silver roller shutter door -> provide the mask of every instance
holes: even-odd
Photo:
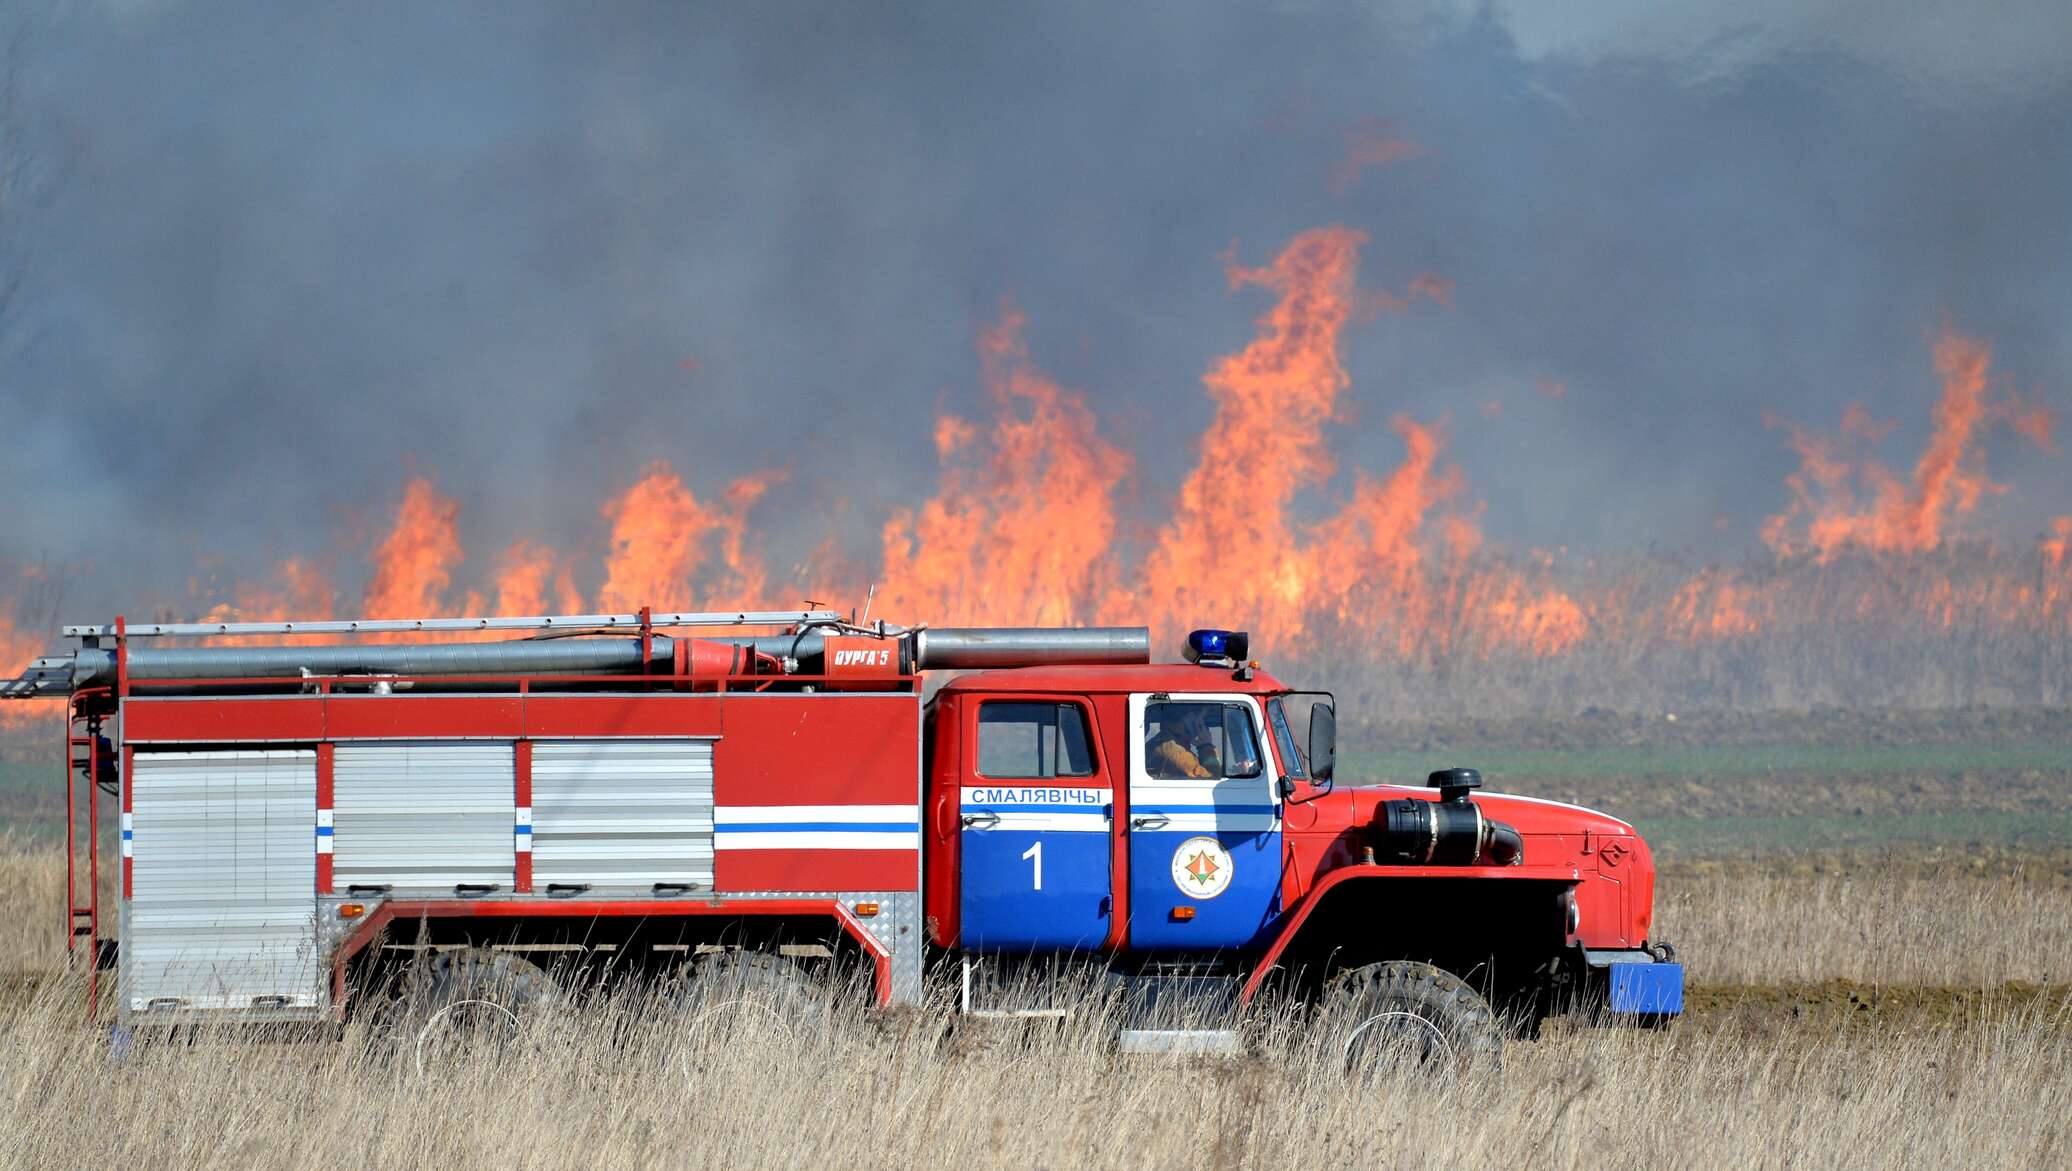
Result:
[[[509,892],[515,880],[513,747],[508,742],[432,742],[339,743],[334,752],[334,886],[343,893],[353,885],[389,885],[398,892],[420,890],[450,892],[457,884],[496,885]]]
[[[656,883],[683,883],[710,890],[712,883],[712,743],[707,740],[535,741],[532,769],[534,888],[554,883],[649,889]]]
[[[315,886],[315,752],[305,749],[136,753],[132,775],[132,894],[121,958],[124,1003],[134,1012],[158,1003],[185,1009],[313,1008],[319,1004]]]

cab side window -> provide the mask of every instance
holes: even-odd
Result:
[[[1203,701],[1181,702],[1153,702],[1145,705],[1145,766],[1147,774],[1154,779],[1210,779],[1255,777],[1261,772],[1260,756],[1249,709],[1243,704]]]
[[[1085,711],[1071,703],[994,701],[980,704],[977,741],[978,774],[991,778],[1008,779],[1039,779],[1088,776],[1095,772]]]

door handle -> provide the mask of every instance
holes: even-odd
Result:
[[[1133,817],[1131,821],[1132,828],[1139,829],[1156,829],[1161,828],[1169,824],[1170,818],[1161,814],[1154,814],[1138,817]]]
[[[963,815],[961,819],[963,825],[968,828],[989,828],[999,823],[1001,819],[998,814],[990,811],[982,811]]]

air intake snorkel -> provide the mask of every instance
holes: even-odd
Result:
[[[1387,865],[1515,865],[1523,862],[1523,840],[1515,829],[1506,824],[1486,819],[1469,795],[1483,784],[1479,771],[1472,768],[1449,768],[1430,773],[1426,785],[1439,790],[1438,801],[1410,798],[1386,801],[1377,808],[1374,826],[1377,860]]]

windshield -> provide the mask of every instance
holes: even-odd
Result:
[[[1268,720],[1284,771],[1288,776],[1306,779],[1308,775],[1307,764],[1292,733],[1281,698],[1273,698],[1267,705]]]

